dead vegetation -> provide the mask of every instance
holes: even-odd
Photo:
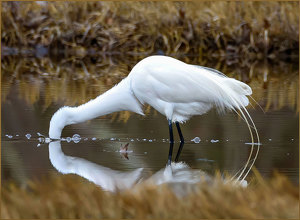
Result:
[[[148,54],[161,53],[168,55],[177,54],[193,54],[196,59],[185,57],[183,61],[215,68],[247,83],[255,89],[254,97],[266,111],[270,109],[279,109],[287,105],[297,112],[299,108],[298,69],[286,64],[278,63],[278,59],[298,61],[299,45],[299,2],[235,2],[216,1],[208,2],[2,2],[1,36],[2,44],[2,100],[5,101],[13,85],[16,80],[20,97],[32,105],[40,100],[43,92],[43,108],[47,109],[54,102],[69,105],[76,105],[84,103],[102,93],[126,76],[134,64],[142,57]],[[257,174],[248,188],[235,187],[217,180],[212,185],[198,184],[194,193],[184,198],[177,198],[167,186],[140,185],[131,190],[115,193],[104,192],[97,186],[71,174],[30,182],[26,188],[20,188],[13,183],[2,186],[1,219],[35,218],[197,218],[299,218],[299,188],[290,183],[287,178],[276,174],[272,180],[264,180]],[[130,112],[122,112],[118,119],[126,121],[130,116]],[[267,89],[268,97],[265,104],[259,101]],[[17,59],[11,54],[41,58]],[[254,60],[274,60],[272,66],[266,62],[258,63]],[[216,57],[227,57],[213,62],[209,62]],[[45,56],[60,57],[55,61]],[[286,89],[287,94],[279,93]],[[237,62],[241,67],[234,67]]]
[[[268,218],[276,219],[281,218],[299,218],[299,192],[298,187],[289,182],[287,178],[276,173],[271,180],[264,180],[257,172],[247,188],[239,187],[229,184],[224,184],[217,175],[216,178],[212,184],[207,184],[203,182],[196,185],[192,193],[188,194],[183,198],[177,197],[167,185],[160,185],[140,184],[129,190],[115,193],[106,192],[97,186],[78,177],[73,175],[55,176],[39,181],[31,181],[26,188],[20,188],[13,184],[6,184],[2,189],[1,218],[6,219],[35,218],[113,218],[153,218],[158,219],[172,218],[176,219],[207,218],[245,218],[249,219]]]
[[[175,54],[191,54],[203,57],[221,56],[234,57],[240,57],[245,60],[270,59],[288,59],[299,56],[299,2],[228,2],[224,1],[202,2],[105,2],[2,2],[2,33],[2,45],[4,54],[10,54],[14,53],[26,55],[30,54],[41,55],[48,53],[55,55],[74,56],[83,57],[96,55],[100,53],[117,54],[142,54],[163,53],[168,55]]]

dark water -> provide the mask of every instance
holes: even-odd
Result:
[[[44,74],[42,78],[30,73],[28,76],[12,76],[7,67],[2,67],[2,146],[1,150],[2,184],[12,180],[24,185],[30,179],[43,177],[53,173],[60,175],[49,159],[49,151],[48,144],[38,142],[38,133],[47,136],[51,116],[58,108],[64,105],[77,105],[85,102],[110,88],[124,76],[130,67],[119,70],[112,68],[110,74],[116,76],[111,78],[105,75],[96,80],[69,79],[62,74],[55,76]],[[131,171],[137,168],[147,168],[152,171],[158,171],[166,165],[169,148],[168,140],[169,136],[167,119],[152,109],[146,108],[146,117],[127,112],[101,117],[85,123],[69,126],[64,129],[63,138],[71,137],[75,134],[80,135],[81,139],[78,143],[66,140],[61,142],[61,148],[65,155],[83,158],[98,165],[120,171]],[[249,106],[248,110],[258,129],[262,144],[255,165],[264,177],[268,178],[276,170],[288,176],[293,182],[298,184],[299,174],[299,149],[298,78],[297,71],[278,74],[271,69],[267,71],[260,68],[261,73],[252,77],[248,70],[246,79],[253,90],[253,97],[260,104],[261,108],[253,102],[253,107]],[[181,126],[186,142],[179,159],[194,169],[200,169],[212,175],[216,169],[234,174],[246,163],[251,150],[249,131],[245,123],[232,112],[220,116],[214,110],[205,115],[194,117],[186,123]],[[175,142],[173,157],[175,157],[180,141],[174,125]],[[119,152],[121,145],[129,144],[127,157]],[[233,74],[229,76],[244,80],[242,76]],[[195,137],[201,138],[199,144],[192,141]]]

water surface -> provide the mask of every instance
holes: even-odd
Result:
[[[40,178],[50,174],[61,175],[49,159],[49,153],[48,144],[39,144],[39,133],[47,136],[51,116],[59,108],[64,105],[77,105],[85,102],[110,88],[127,75],[133,64],[107,65],[103,68],[103,72],[99,71],[99,64],[90,64],[87,70],[81,65],[52,64],[51,70],[43,68],[38,64],[39,70],[33,68],[29,74],[23,74],[31,60],[25,60],[14,65],[7,61],[2,66],[2,179],[3,184],[11,180],[16,181],[22,185],[26,185],[26,181],[36,178]],[[147,105],[144,111],[148,114],[144,117],[133,113],[125,112],[117,113],[102,117],[83,123],[66,127],[63,132],[65,140],[60,143],[65,155],[83,158],[98,165],[120,171],[132,171],[138,168],[145,168],[155,172],[165,167],[169,149],[169,136],[167,119]],[[298,184],[299,174],[299,154],[298,145],[299,141],[298,88],[298,77],[296,67],[290,67],[286,72],[267,66],[259,66],[255,69],[247,68],[237,68],[224,65],[221,67],[215,66],[209,66],[218,69],[230,76],[247,82],[253,88],[253,96],[261,108],[254,102],[247,108],[258,129],[262,144],[255,166],[267,179],[276,170],[288,176],[293,182]],[[200,169],[212,175],[216,169],[233,174],[237,172],[246,162],[251,150],[249,131],[245,123],[231,112],[220,116],[213,110],[205,115],[194,117],[186,123],[181,126],[186,142],[179,159],[194,169]],[[173,159],[179,145],[179,138],[174,125],[174,133],[175,141]],[[120,146],[129,143],[127,156],[120,154]],[[80,134],[81,140],[77,143],[68,140],[75,134]],[[95,77],[87,76],[93,69],[98,71]],[[192,141],[196,137],[200,138],[199,144]],[[83,75],[71,73],[77,73],[78,69],[82,71]],[[196,60],[191,63],[200,64]]]

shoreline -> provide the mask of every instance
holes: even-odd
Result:
[[[22,49],[35,52],[39,50],[55,55],[76,53],[80,56],[88,56],[92,54],[106,53],[113,54],[150,54],[161,53],[166,55],[177,54],[194,54],[201,57],[239,57],[244,60],[281,59],[292,59],[298,62],[299,52],[299,15],[297,2],[205,2],[201,3],[189,2],[150,2],[146,3],[138,2],[69,2],[64,4],[57,2],[35,3],[25,2],[2,2],[2,16],[8,18],[2,21],[2,45],[8,48],[12,48],[12,52]]]

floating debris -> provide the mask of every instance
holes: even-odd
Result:
[[[149,142],[153,142],[153,140],[149,139]]]
[[[10,139],[14,136],[11,135],[4,135]]]
[[[214,143],[220,142],[218,141],[220,140],[215,140],[213,139],[209,142]]]
[[[89,138],[84,138],[84,141],[87,141],[88,139]]]
[[[40,134],[42,133],[37,132],[37,135],[41,137],[45,137],[45,135]]]
[[[128,147],[129,143],[128,143],[124,146],[123,147],[121,143],[120,151],[119,151],[122,156],[128,160],[129,160],[128,153]]]
[[[193,141],[195,143],[200,143],[201,139],[199,137],[195,137],[195,138],[190,141]]]
[[[272,141],[271,137],[270,139],[269,137],[269,141]]]
[[[135,139],[131,139],[131,142],[135,141],[133,140]]]
[[[41,137],[39,137],[38,140],[40,143],[44,143],[45,142],[45,138]]]
[[[27,134],[24,136],[28,139],[32,138],[31,137],[31,134]]]
[[[95,137],[93,137],[92,140],[94,141],[98,138]]]
[[[116,140],[116,138],[110,138],[111,142],[112,141]]]
[[[122,152],[127,152],[128,151],[128,147],[129,143],[127,143],[124,147],[121,143],[120,151],[118,152],[124,153]]]
[[[81,138],[79,134],[74,134],[72,138],[73,142],[76,143],[80,142]]]

